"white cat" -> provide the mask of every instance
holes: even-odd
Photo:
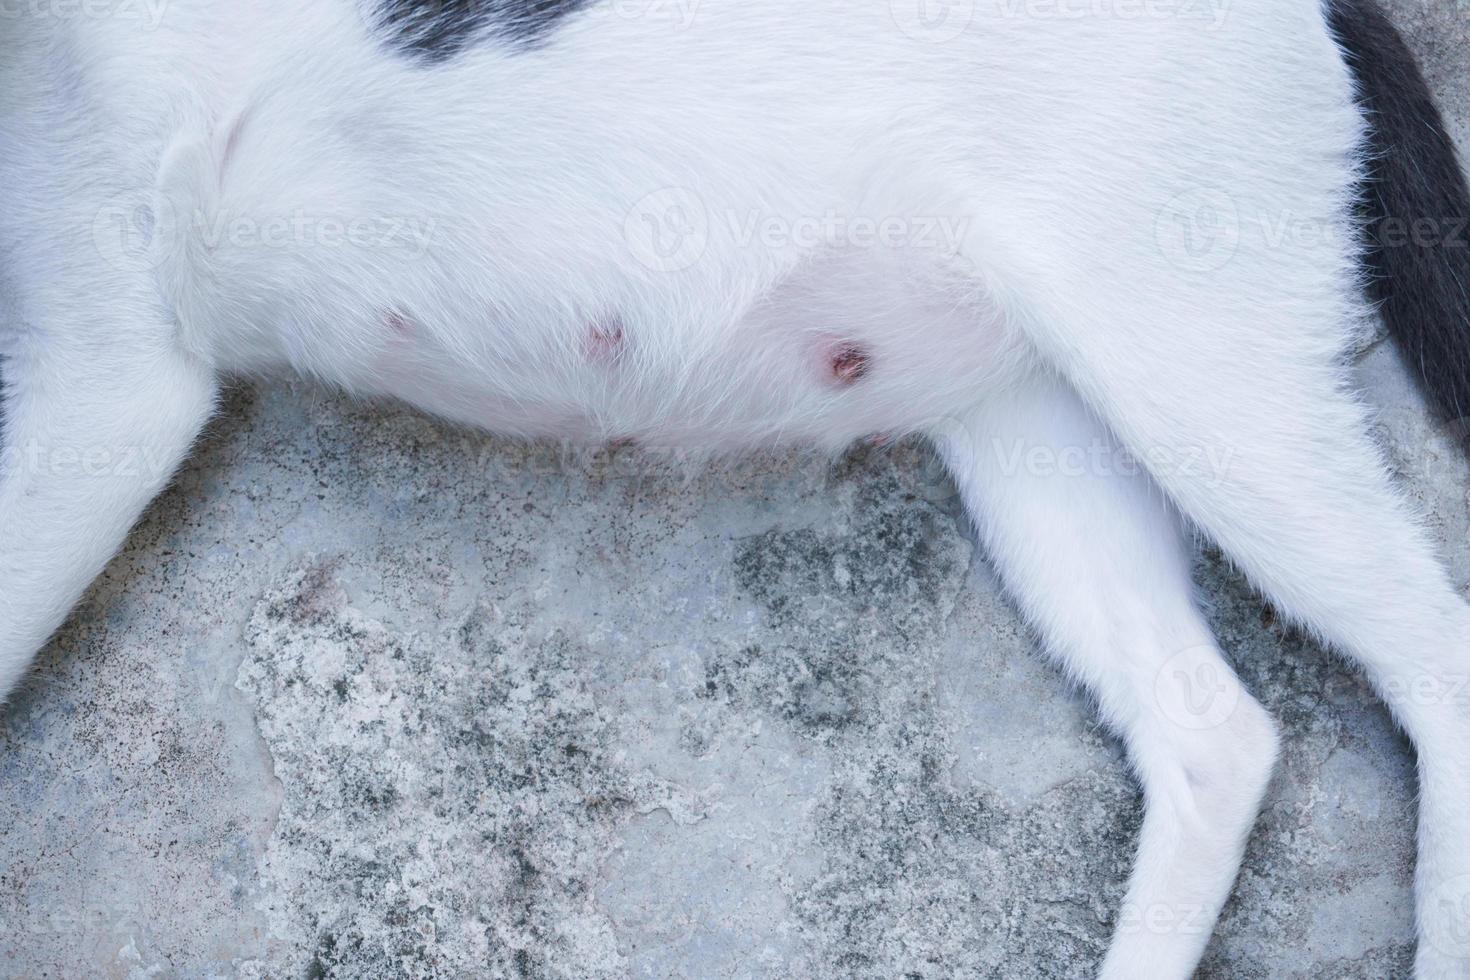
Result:
[[[220,375],[295,372],[500,432],[708,452],[794,441],[834,448],[874,433],[932,436],[1015,599],[1126,743],[1147,801],[1137,861],[1102,978],[1187,978],[1201,956],[1209,931],[1130,928],[1150,909],[1212,924],[1230,890],[1278,749],[1275,723],[1238,684],[1195,605],[1183,541],[1187,524],[1213,537],[1277,607],[1357,663],[1376,684],[1420,753],[1417,978],[1470,977],[1470,706],[1454,681],[1470,673],[1470,616],[1377,458],[1337,357],[1371,313],[1365,282],[1448,414],[1470,407],[1470,195],[1416,67],[1372,0],[1090,0],[880,0],[873,2],[533,0],[12,0],[0,14],[0,281],[5,390],[0,505],[0,696],[7,694],[174,469],[211,413]],[[1076,465],[1012,465],[1019,444]],[[1098,465],[1125,450],[1145,467]]]

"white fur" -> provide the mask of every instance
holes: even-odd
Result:
[[[568,19],[532,51],[485,42],[434,68],[386,53],[349,0],[173,1],[152,17],[11,16],[0,41],[0,261],[5,307],[6,467],[0,474],[0,696],[8,691],[177,465],[211,410],[216,376],[291,371],[510,434],[717,451],[790,441],[835,448],[868,433],[929,432],[938,443],[1016,600],[1126,742],[1148,804],[1137,862],[1104,978],[1188,977],[1233,880],[1277,751],[1275,725],[1229,671],[1193,602],[1174,509],[1218,541],[1273,602],[1365,667],[1420,750],[1419,980],[1470,976],[1470,951],[1450,943],[1464,906],[1444,899],[1470,871],[1470,713],[1462,703],[1406,696],[1416,682],[1466,673],[1470,616],[1385,477],[1342,382],[1336,354],[1365,319],[1345,205],[1354,185],[1362,126],[1346,69],[1313,1],[1266,0],[1088,9],[1001,0],[951,8],[948,22],[914,19],[910,3],[795,4],[753,0],[595,8]],[[999,447],[1014,439],[1058,453],[1096,444],[1133,453],[1150,470],[1016,466]],[[1161,910],[1199,927],[1158,932],[1129,925]],[[1190,687],[1228,699],[1217,717]]]

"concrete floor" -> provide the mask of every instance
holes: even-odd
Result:
[[[835,464],[768,455],[691,478],[626,452],[578,461],[312,391],[236,389],[203,446],[44,656],[38,673],[0,721],[0,972],[15,977],[918,977],[1073,978],[1087,975],[1103,949],[1136,836],[1140,805],[1117,746],[1034,646],[974,549],[944,482],[919,446],[851,455]],[[1405,977],[1411,953],[1412,757],[1380,705],[1312,643],[1280,625],[1211,549],[1196,566],[1226,651],[1287,730],[1287,751],[1202,976],[1221,979]],[[1359,361],[1386,446],[1462,584],[1470,582],[1470,468],[1442,430],[1429,425],[1392,348],[1378,342]],[[1422,5],[1395,4],[1463,145],[1470,146],[1470,9],[1460,0]]]

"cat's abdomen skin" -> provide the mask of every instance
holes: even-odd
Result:
[[[934,430],[954,408],[1016,376],[1027,362],[1020,344],[993,310],[937,256],[915,256],[880,250],[835,248],[814,256],[741,315],[710,310],[713,320],[676,325],[644,322],[635,311],[583,315],[541,325],[539,336],[525,336],[513,350],[452,354],[418,320],[393,316],[383,344],[358,387],[398,397],[436,414],[499,431],[587,442],[631,440],[649,447],[717,451],[790,443],[835,448],[864,435]],[[506,324],[486,324],[485,336],[498,336]]]

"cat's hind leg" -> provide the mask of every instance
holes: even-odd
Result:
[[[1144,792],[1145,813],[1135,866],[1101,975],[1106,980],[1182,980],[1192,974],[1233,882],[1277,754],[1275,723],[1241,685],[1222,656],[1194,601],[1188,554],[1178,519],[1146,474],[1129,462],[1110,433],[1063,382],[1038,377],[937,428],[933,435],[1009,591],[1067,672],[1091,691],[1107,724],[1122,738]]]
[[[1351,283],[1338,275],[1344,261],[1331,247],[1270,246],[1244,233],[1230,262],[1205,274],[1146,259],[1146,247],[1129,249],[1137,259],[1130,282],[1099,276],[1085,282],[1085,302],[1036,304],[1046,310],[1027,326],[1045,357],[1077,387],[1187,516],[1212,538],[1284,614],[1307,627],[1362,667],[1417,747],[1420,779],[1419,852],[1416,893],[1420,937],[1416,973],[1420,979],[1470,976],[1470,690],[1470,610],[1436,558],[1433,548],[1393,486],[1366,429],[1364,412],[1346,388],[1332,346],[1357,316]]]

